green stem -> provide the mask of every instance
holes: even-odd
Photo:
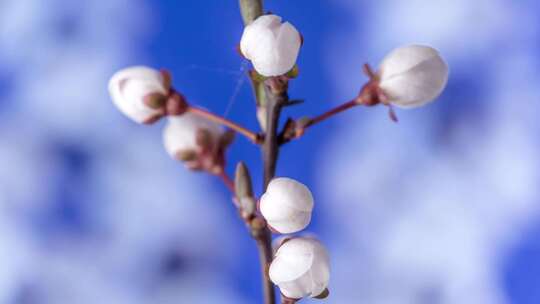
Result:
[[[258,17],[263,14],[263,5],[262,0],[239,0],[239,4],[243,20],[245,25],[249,24],[250,23]]]
[[[256,242],[259,253],[261,267],[264,296],[264,304],[275,304],[276,298],[273,285],[269,278],[268,271],[273,256],[271,242],[271,233],[262,219],[263,224],[257,229],[252,228],[252,234]],[[263,14],[263,5],[262,0],[239,0],[239,5],[245,26]],[[257,108],[265,107],[264,84],[262,81],[257,81],[255,77],[250,77],[255,93]],[[268,160],[264,157],[266,169],[269,163],[273,163],[274,169],[278,153],[274,153],[275,157],[274,160]],[[270,175],[265,168],[265,189],[269,179]],[[274,136],[270,136],[275,140],[275,146],[279,147],[277,143],[277,136],[275,136],[276,129],[273,129]],[[261,127],[267,131],[266,136],[273,131],[268,132],[269,128],[261,123]],[[268,139],[265,139],[264,146],[270,145]],[[266,154],[267,148],[262,148],[265,155]],[[275,147],[272,151],[278,151]],[[277,115],[279,119],[279,110]],[[274,173],[272,170],[272,178]]]

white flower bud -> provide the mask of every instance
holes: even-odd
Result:
[[[162,94],[164,99],[168,90],[165,85],[162,75],[159,71],[143,66],[137,66],[124,69],[119,71],[113,75],[109,82],[109,91],[114,103],[122,113],[136,122],[141,123],[147,122],[161,113],[159,109],[153,108],[145,103],[145,98],[152,94]]]
[[[183,114],[178,116],[171,116],[168,118],[168,122],[163,131],[163,140],[166,151],[172,158],[179,159],[182,152],[183,153],[189,152],[198,153],[202,149],[200,139],[197,138],[200,131],[204,131],[209,137],[205,139],[205,143],[209,145],[211,151],[213,146],[217,145],[222,134],[223,130],[221,126],[211,121],[207,120],[189,112]]]
[[[381,63],[379,73],[380,81],[379,85],[392,104],[405,108],[411,108],[424,105],[438,97],[446,85],[448,78],[448,67],[446,63],[440,55],[437,50],[427,46],[415,45],[411,45],[398,48],[389,53]]]
[[[294,233],[303,229],[309,224],[314,203],[312,195],[309,189],[304,185],[290,178],[275,178],[270,182],[266,191],[262,196],[260,200],[260,210],[263,216],[271,227],[281,233]]]
[[[301,44],[301,36],[294,26],[287,22],[281,23],[281,17],[274,15],[262,15],[245,27],[240,44],[240,48],[243,55],[251,61],[256,71],[260,74],[266,77],[283,75],[294,67],[299,51]]]
[[[330,263],[328,254],[322,243],[312,238],[303,237],[291,239],[283,243],[277,251],[269,269],[269,276],[272,282],[279,286],[282,294],[289,298],[296,299],[300,299],[306,297],[316,297],[323,293],[328,286],[330,274]]]

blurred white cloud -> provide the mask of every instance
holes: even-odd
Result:
[[[333,242],[333,303],[342,303],[350,299],[368,303],[508,303],[501,281],[501,265],[528,227],[540,219],[540,209],[536,201],[540,179],[538,168],[539,143],[535,140],[539,124],[536,119],[539,108],[532,101],[538,90],[531,85],[540,79],[533,69],[523,68],[537,64],[533,48],[505,48],[493,53],[492,48],[505,43],[518,43],[532,31],[518,31],[525,23],[507,24],[500,14],[523,14],[524,18],[530,18],[532,13],[507,1],[390,1],[380,5],[360,5],[355,1],[345,1],[341,4],[358,20],[358,29],[333,38],[333,45],[345,46],[329,54],[338,96],[346,96],[360,87],[362,76],[345,79],[345,75],[355,75],[364,61],[399,44],[407,42],[426,42],[442,49],[449,60],[452,73],[450,79],[466,69],[465,63],[492,61],[481,81],[487,91],[478,93],[483,108],[478,117],[456,117],[441,135],[438,109],[400,112],[400,124],[392,124],[380,110],[366,110],[342,118],[340,128],[322,153],[341,161],[326,164],[320,179],[320,187],[325,190],[325,201],[331,202],[331,222],[340,230],[339,242]],[[354,53],[355,46],[365,41],[374,42],[362,54]],[[508,76],[518,72],[528,79]],[[453,105],[467,107],[467,100]],[[334,64],[337,57],[346,64]],[[444,96],[438,103],[449,102]],[[328,180],[335,182],[328,187]]]
[[[1,108],[0,143],[0,284],[0,303],[171,303],[185,300],[191,303],[222,303],[218,299],[227,298],[233,303],[243,302],[220,272],[220,265],[227,264],[234,258],[234,238],[229,238],[232,226],[223,215],[230,206],[228,199],[216,193],[208,185],[210,178],[197,177],[169,158],[162,147],[159,126],[145,128],[131,123],[115,110],[107,94],[107,83],[114,70],[126,64],[145,60],[137,47],[141,39],[152,29],[150,2],[126,0],[99,1],[39,0],[5,0],[0,3],[0,69],[10,73],[10,84],[3,93],[11,107]],[[80,211],[81,231],[58,222],[68,208]],[[187,292],[194,286],[206,286],[212,290],[212,297],[207,293]],[[53,230],[54,225],[65,225],[59,230]],[[168,278],[169,271],[178,271]]]

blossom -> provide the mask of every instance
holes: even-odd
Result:
[[[292,69],[296,62],[301,44],[301,36],[295,27],[291,24],[287,22],[281,24],[281,17],[274,15],[262,15],[245,27],[240,44],[240,48],[243,55],[251,61],[256,71],[260,74],[266,77],[283,75]]]
[[[411,45],[398,48],[389,53],[383,60],[378,73],[379,81],[379,86],[382,90],[390,103],[405,108],[411,108],[424,105],[432,101],[440,95],[446,85],[448,78],[448,67],[446,63],[440,55],[437,50],[427,46],[415,45]]]
[[[109,82],[109,91],[114,103],[122,113],[137,123],[150,123],[164,115],[163,105],[166,101],[169,88],[160,72],[152,68],[141,66],[136,66],[120,70],[112,76]]]
[[[269,184],[267,189],[260,199],[260,210],[263,216],[271,227],[281,233],[292,233],[297,232],[303,229],[309,224],[314,203],[312,195],[309,189],[304,185],[292,179],[291,178],[274,178]]]
[[[271,264],[269,270],[269,276],[272,282],[279,286],[282,294],[289,298],[296,299],[300,299],[306,297],[316,297],[322,294],[328,286],[330,274],[330,263],[328,254],[324,246],[316,239],[305,237],[298,237],[286,241],[279,247]]]
[[[163,138],[164,146],[168,154],[173,158],[189,162],[192,161],[201,161],[200,156],[204,154],[209,154],[213,155],[218,148],[223,131],[223,129],[220,125],[189,112],[176,116],[169,116],[168,122],[163,131]]]

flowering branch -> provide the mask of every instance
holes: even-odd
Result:
[[[257,108],[257,112],[263,114],[258,116],[262,129],[266,131],[262,148],[264,165],[264,189],[266,189],[271,179],[274,177],[279,148],[277,137],[277,130],[281,108],[279,101],[274,95],[268,96],[267,93],[266,85],[251,73],[250,78],[254,90]],[[258,250],[261,267],[264,297],[264,304],[274,304],[276,300],[274,286],[269,277],[269,268],[272,261],[272,256],[271,233],[264,219],[259,219],[252,227],[252,235],[256,241]],[[263,14],[262,0],[239,0],[240,8],[244,22],[246,26]]]
[[[278,124],[282,106],[288,101],[286,80],[279,78],[269,78],[265,84],[266,108],[266,131],[262,147],[264,172],[264,190],[267,190],[268,185],[275,175],[277,161],[279,153],[279,146],[277,132]],[[271,233],[267,226],[266,221],[262,220],[259,231],[256,235],[256,239],[263,271],[264,297],[266,304],[271,304],[275,303],[274,287],[269,276],[269,269],[272,258]]]
[[[189,104],[181,93],[174,90],[169,72],[142,66],[126,68],[114,74],[109,83],[109,90],[114,103],[125,116],[140,124],[152,124],[164,117],[168,120],[163,130],[163,141],[165,149],[172,158],[182,162],[189,170],[206,172],[219,177],[234,195],[233,201],[257,246],[259,252],[265,304],[276,304],[274,284],[280,288],[283,304],[294,304],[306,297],[324,299],[329,295],[330,261],[327,250],[321,242],[312,237],[291,236],[282,241],[273,253],[272,244],[272,232],[290,235],[301,231],[309,225],[314,207],[314,200],[310,190],[301,183],[286,177],[274,178],[281,145],[302,136],[308,128],[324,121],[357,105],[370,106],[381,104],[389,107],[390,118],[396,120],[392,105],[407,108],[416,107],[429,103],[442,92],[448,77],[448,67],[435,49],[426,46],[412,45],[399,48],[391,52],[382,62],[377,73],[365,64],[364,71],[370,80],[364,85],[356,98],[315,117],[296,120],[289,119],[282,131],[278,133],[279,120],[283,108],[297,102],[289,100],[288,93],[289,80],[296,77],[298,73],[296,62],[302,43],[302,36],[293,25],[272,14],[263,15],[262,0],[238,0],[245,26],[240,43],[241,54],[252,63],[254,69],[249,72],[255,95],[258,119],[264,134],[257,134],[225,118]],[[264,172],[264,192],[258,201],[253,192],[249,172],[243,162],[237,165],[234,183],[225,171],[227,148],[234,142],[235,132],[245,136],[261,147]]]

